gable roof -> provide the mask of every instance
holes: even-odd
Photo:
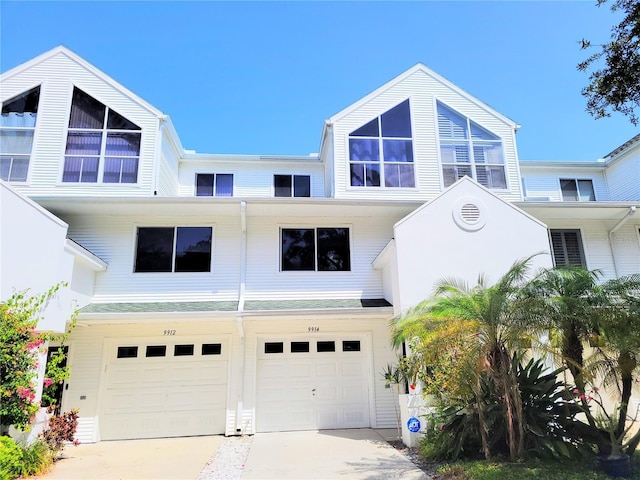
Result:
[[[409,77],[417,72],[421,72],[437,81],[465,98],[480,108],[497,117],[511,126],[515,131],[521,126],[509,118],[503,115],[482,101],[466,92],[456,85],[421,63],[418,63],[359,100],[330,117],[328,121],[332,124],[354,111],[389,89],[402,82]]]
[[[47,60],[58,55],[63,55],[105,82],[157,117],[162,118],[167,117],[164,113],[146,101],[82,58],[63,45],[60,45],[11,69],[4,73],[0,74],[0,81],[4,81],[7,79],[26,71]]]

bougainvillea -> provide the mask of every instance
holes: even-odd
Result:
[[[64,284],[60,283],[39,296],[27,296],[25,292],[15,294],[5,302],[0,303],[0,406],[1,424],[10,425],[22,430],[28,430],[40,405],[36,400],[36,386],[38,362],[39,356],[44,353],[45,342],[60,337],[46,332],[37,332],[36,328],[42,311],[48,302]]]

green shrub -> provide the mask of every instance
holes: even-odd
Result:
[[[38,475],[47,471],[53,462],[52,452],[44,441],[39,439],[30,445],[22,448],[22,457],[21,476],[27,476]]]
[[[20,447],[16,444],[12,438],[3,435],[0,439],[0,480],[13,480],[20,476],[22,469],[22,452]]]

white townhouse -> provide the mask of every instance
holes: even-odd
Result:
[[[169,117],[67,49],[60,46],[0,76],[1,268],[2,300],[14,289],[41,291],[60,280],[70,282],[58,305],[68,311],[73,300],[79,309],[78,323],[68,342],[71,375],[62,392],[62,410],[80,409],[80,441],[315,429],[395,426],[394,395],[385,386],[381,371],[398,357],[390,345],[389,323],[395,315],[430,296],[436,279],[455,276],[474,282],[481,271],[495,280],[517,260],[538,252],[534,267],[576,263],[603,270],[605,278],[640,272],[640,135],[596,162],[519,162],[516,141],[518,125],[420,63],[323,122],[319,154],[307,156],[228,155],[195,153],[184,149]],[[63,314],[46,318],[41,328],[64,330]]]

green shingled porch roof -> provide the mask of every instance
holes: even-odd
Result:
[[[225,302],[162,302],[128,303],[93,303],[80,309],[78,313],[156,313],[163,312],[178,313],[201,312],[237,312],[238,302],[232,301]],[[244,311],[293,310],[346,309],[385,307],[391,307],[390,303],[383,299],[325,299],[321,300],[285,300],[263,301],[246,301]]]

